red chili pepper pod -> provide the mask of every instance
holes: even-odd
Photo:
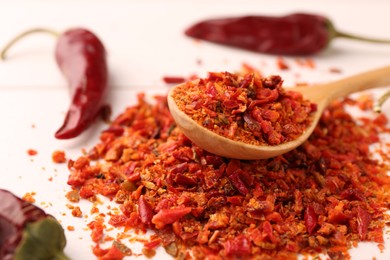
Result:
[[[216,43],[235,47],[261,53],[288,55],[307,55],[314,54],[326,48],[332,39],[339,37],[378,43],[390,43],[390,40],[374,39],[366,38],[337,31],[329,19],[323,16],[319,15],[299,13],[276,17],[270,16],[253,16],[233,17],[205,20],[195,24],[187,29],[184,33],[188,36]]]
[[[102,43],[96,35],[86,29],[78,28],[71,29],[59,34],[51,30],[43,28],[35,28],[24,32],[13,39],[8,43],[0,53],[0,59],[4,59],[9,48],[22,38],[30,34],[37,33],[48,33],[59,37],[55,51],[55,57],[58,65],[64,75],[67,79],[69,84],[72,97],[72,101],[64,122],[60,129],[55,133],[55,137],[59,139],[69,139],[77,136],[90,126],[102,110],[103,103],[106,95],[108,84],[108,70],[106,62],[106,52]]]
[[[216,43],[228,45],[262,53],[279,54],[309,54],[314,53],[324,48],[328,43],[330,37],[327,25],[327,19],[321,16],[302,14],[294,14],[282,17],[260,16],[248,16],[233,18],[227,18],[207,20],[195,24],[185,31],[186,35]]]
[[[60,35],[55,52],[56,60],[61,70],[68,81],[70,87],[71,95],[73,98],[64,122],[60,129],[55,133],[55,137],[59,139],[66,139],[76,137],[87,128],[90,126],[101,110],[107,90],[108,82],[108,70],[106,60],[106,52],[104,46],[97,36],[87,30],[78,28],[69,30]]]
[[[63,251],[66,244],[66,239],[63,228],[53,217],[47,214],[40,208],[18,197],[9,191],[0,188],[0,259],[4,260],[11,259],[59,259],[68,260]],[[46,235],[51,233],[51,236]]]

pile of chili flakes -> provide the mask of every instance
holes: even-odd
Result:
[[[115,227],[124,227],[124,233],[131,229],[141,232],[151,229],[156,232],[145,242],[143,252],[148,256],[152,256],[156,247],[163,246],[168,253],[179,259],[221,259],[225,258],[254,259],[297,259],[298,254],[314,254],[325,253],[332,259],[344,259],[349,257],[348,250],[360,241],[372,241],[384,245],[383,230],[390,217],[385,213],[390,207],[390,178],[387,174],[389,168],[385,163],[371,158],[370,145],[380,143],[379,133],[388,131],[386,118],[382,113],[373,120],[366,118],[357,121],[344,108],[346,104],[356,106],[358,102],[350,100],[338,101],[329,106],[310,139],[300,147],[282,156],[267,160],[247,161],[232,160],[211,154],[199,148],[186,138],[176,126],[168,110],[165,97],[157,97],[154,104],[147,103],[143,94],[139,94],[137,105],[129,107],[113,121],[109,128],[102,132],[99,143],[87,154],[69,162],[70,175],[68,182],[80,198],[95,201],[99,194],[112,199],[119,205],[121,211],[110,216],[109,224]],[[104,240],[104,224],[98,219],[89,223],[92,239],[96,243],[94,254],[102,259],[120,259],[132,252],[117,239],[110,248],[104,249],[99,246]]]
[[[212,72],[205,78],[187,82],[176,87],[172,96],[179,109],[189,116],[199,124],[217,134],[233,140],[255,145],[275,145],[294,140],[302,134],[312,121],[312,113],[317,110],[316,105],[303,98],[301,93],[287,90],[282,87],[283,79],[279,76],[261,77],[255,73],[237,74],[226,72]]]

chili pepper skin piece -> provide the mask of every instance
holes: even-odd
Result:
[[[68,139],[76,137],[91,125],[101,111],[107,91],[108,83],[108,71],[106,59],[106,52],[103,44],[96,35],[85,29],[78,28],[71,29],[61,34],[58,40],[55,52],[56,61],[62,72],[68,81],[72,98],[71,104],[67,113],[63,124],[59,130],[54,134],[57,139]]]
[[[310,206],[307,206],[304,212],[304,219],[306,228],[309,235],[313,234],[313,233],[315,229],[318,224],[318,218],[314,210],[313,206],[309,205]]]
[[[324,49],[328,44],[331,38],[330,21],[323,16],[299,13],[278,17],[268,16],[249,16],[204,20],[188,28],[184,33],[188,36],[220,44],[227,45],[261,53],[292,55],[306,55],[316,53]]]

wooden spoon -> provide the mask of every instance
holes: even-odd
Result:
[[[243,159],[247,160],[271,158],[285,153],[297,147],[306,141],[312,133],[316,126],[324,110],[333,99],[344,97],[352,93],[372,88],[384,87],[390,84],[390,66],[381,68],[362,73],[333,82],[325,84],[309,87],[305,87],[287,88],[302,93],[305,98],[317,104],[318,109],[315,113],[311,125],[306,129],[304,133],[295,140],[273,146],[269,145],[254,145],[232,140],[217,134],[200,125],[178,108],[172,96],[175,90],[175,86],[171,89],[168,95],[168,104],[171,113],[177,124],[188,138],[200,147],[210,152],[221,156],[238,159]]]

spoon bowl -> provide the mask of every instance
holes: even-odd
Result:
[[[301,87],[289,88],[287,89],[302,93],[303,97],[309,100],[317,105],[317,111],[313,113],[312,122],[306,129],[297,139],[277,145],[253,145],[238,141],[235,141],[217,134],[200,125],[189,116],[179,109],[173,97],[175,87],[172,88],[168,94],[168,105],[171,113],[176,123],[188,138],[197,145],[205,150],[214,154],[230,158],[248,160],[265,159],[281,155],[290,151],[304,143],[310,136],[318,123],[323,112],[332,100],[344,97],[352,93],[368,89],[382,87],[390,85],[390,66],[388,66],[355,75],[333,82],[310,87]]]

